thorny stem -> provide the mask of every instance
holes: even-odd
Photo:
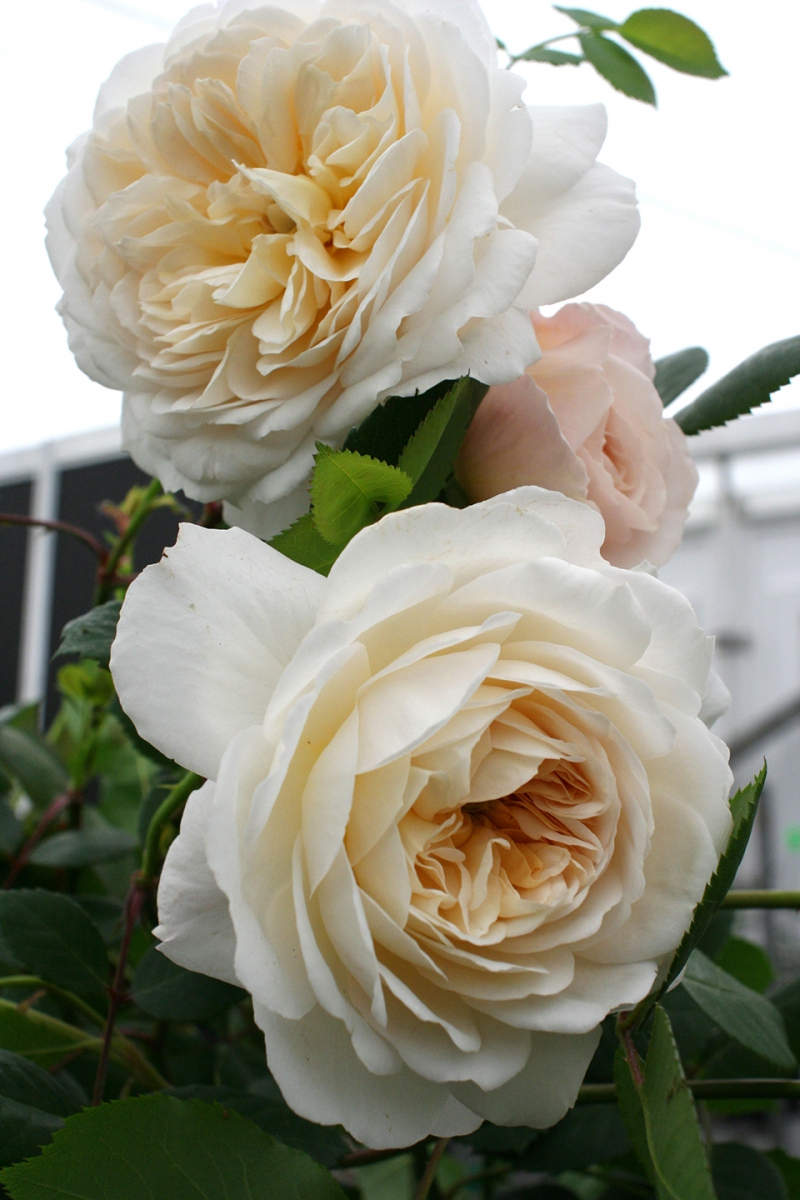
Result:
[[[95,1107],[102,1102],[115,1021],[120,1004],[124,997],[124,977],[132,934],[146,894],[136,880],[131,886],[125,904],[125,916],[123,934],[117,963],[112,984],[109,990],[109,1005],[91,1103]]]
[[[152,504],[162,493],[161,483],[154,478],[146,489],[125,530],[118,539],[108,555],[107,560],[98,570],[98,581],[94,601],[95,607],[109,599],[114,586],[117,568],[123,556],[138,534],[144,522],[150,514]]]
[[[9,873],[3,885],[5,889],[11,888],[15,882],[18,876],[27,864],[32,852],[50,825],[66,809],[80,800],[80,793],[74,790],[68,790],[55,798],[44,812],[39,822],[31,835],[12,861]]]
[[[21,514],[0,513],[0,524],[20,525],[34,527],[39,527],[71,536],[81,541],[90,549],[97,559],[99,569],[106,565],[109,555],[108,549],[97,539],[87,531],[77,526],[57,520],[49,520],[36,518]]]
[[[426,1200],[432,1187],[439,1163],[449,1142],[448,1138],[444,1137],[438,1139],[429,1159],[415,1195],[415,1200]]]
[[[630,1013],[624,1012],[619,1015],[616,1030],[617,1036],[622,1046],[626,1061],[629,1067],[634,1084],[639,1091],[644,1083],[644,1078],[641,1059],[635,1044],[630,1026],[625,1020],[630,1017]]]

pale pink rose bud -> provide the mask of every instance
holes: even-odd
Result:
[[[603,516],[607,529],[602,555],[615,566],[632,567],[644,559],[661,566],[678,547],[698,476],[683,433],[673,420],[664,418],[661,401],[653,384],[654,368],[647,340],[626,316],[607,307],[585,303],[566,305],[550,318],[532,312],[532,320],[543,355],[516,383],[490,388],[466,436],[457,465],[457,479],[472,500],[479,501],[526,483],[539,485],[591,503]]]

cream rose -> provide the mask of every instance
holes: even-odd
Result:
[[[698,476],[683,433],[673,420],[663,418],[663,406],[653,383],[655,370],[648,343],[626,316],[607,307],[583,303],[567,305],[550,318],[533,311],[533,324],[543,355],[518,381],[490,390],[468,432],[460,454],[456,475],[469,496],[477,501],[524,484],[537,484],[592,503],[603,516],[607,531],[602,553],[612,564],[630,568],[645,559],[659,567],[677,550]]]
[[[408,395],[467,373],[491,385],[515,379],[539,353],[525,309],[578,294],[606,274],[627,252],[639,227],[632,184],[594,161],[606,133],[603,107],[528,109],[520,103],[525,80],[497,67],[495,42],[474,0],[329,0],[320,7],[293,0],[281,8],[233,0],[192,10],[165,45],[151,46],[124,58],[100,91],[92,130],[71,148],[71,170],[48,206],[50,257],[64,292],[60,307],[79,366],[93,379],[124,392],[123,442],[141,467],[198,500],[226,499],[245,507],[281,501],[269,514],[278,528],[303,509],[315,438],[335,445],[388,394]]]
[[[159,892],[161,949],[175,962],[248,988],[274,1076],[293,1109],[319,1123],[340,1123],[368,1146],[387,1147],[471,1131],[485,1118],[503,1124],[548,1127],[572,1105],[607,1012],[634,1004],[648,992],[682,936],[729,834],[727,750],[698,717],[708,685],[712,647],[684,597],[646,572],[615,569],[600,557],[604,523],[589,506],[527,487],[461,511],[434,503],[387,516],[352,539],[325,580],[244,532],[183,527],[177,544],[133,583],[124,604],[110,664],[123,706],[146,739],[209,781],[191,797],[164,866]]]

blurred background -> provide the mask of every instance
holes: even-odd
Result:
[[[517,66],[529,81],[528,102],[551,104],[604,102],[610,115],[604,161],[637,180],[643,231],[625,262],[586,297],[623,310],[651,340],[655,358],[697,343],[710,351],[710,371],[678,403],[685,402],[760,346],[798,333],[800,265],[798,123],[800,92],[795,50],[800,38],[800,7],[795,0],[762,0],[757,6],[720,0],[681,0],[674,5],[707,29],[730,76],[715,82],[682,76],[646,59],[659,96],[658,111],[617,94],[588,67]],[[119,397],[86,379],[74,365],[55,306],[59,292],[44,251],[42,209],[64,171],[64,148],[89,125],[97,89],[121,55],[148,42],[163,40],[186,6],[185,0],[30,0],[5,9],[0,81],[6,118],[0,133],[7,176],[0,203],[5,239],[6,284],[1,290],[4,382],[0,428],[0,510],[57,518],[101,531],[100,500],[120,500],[141,474],[118,448]],[[750,777],[766,753],[770,768],[767,800],[739,882],[746,885],[800,887],[800,418],[800,381],[793,382],[761,413],[692,440],[701,480],[682,548],[661,575],[688,594],[706,628],[718,637],[718,666],[734,698],[718,730],[732,744],[737,779]],[[92,600],[93,558],[80,544],[51,534],[1,528],[0,706],[40,698],[52,684],[50,658],[64,622],[86,610]],[[541,0],[495,0],[485,8],[492,28],[513,52],[574,26]],[[787,967],[798,946],[798,918],[786,913],[750,916],[751,932],[766,939],[779,967]],[[138,567],[155,558],[175,534],[174,516],[163,513],[140,540]],[[637,5],[630,0],[599,0],[603,14],[621,20]]]

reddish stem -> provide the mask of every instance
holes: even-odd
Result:
[[[620,1034],[620,1038],[622,1042],[626,1060],[630,1069],[632,1078],[638,1091],[644,1086],[644,1078],[641,1060],[633,1038],[633,1033],[629,1030],[623,1030]]]
[[[37,826],[18,854],[12,861],[9,873],[3,885],[5,889],[11,888],[15,882],[18,876],[27,864],[33,850],[54,820],[71,804],[80,800],[80,792],[70,790],[55,798],[44,812]]]
[[[67,534],[80,540],[90,549],[97,559],[99,568],[104,567],[109,555],[108,549],[97,539],[86,530],[68,523],[57,520],[48,520],[30,517],[22,514],[0,513],[0,524],[6,524],[39,527]]]
[[[102,1103],[112,1040],[117,1013],[120,1006],[127,994],[123,984],[132,935],[141,910],[146,893],[136,877],[128,893],[125,904],[125,920],[118,960],[112,984],[109,990],[109,1006],[91,1104],[96,1106]]]

